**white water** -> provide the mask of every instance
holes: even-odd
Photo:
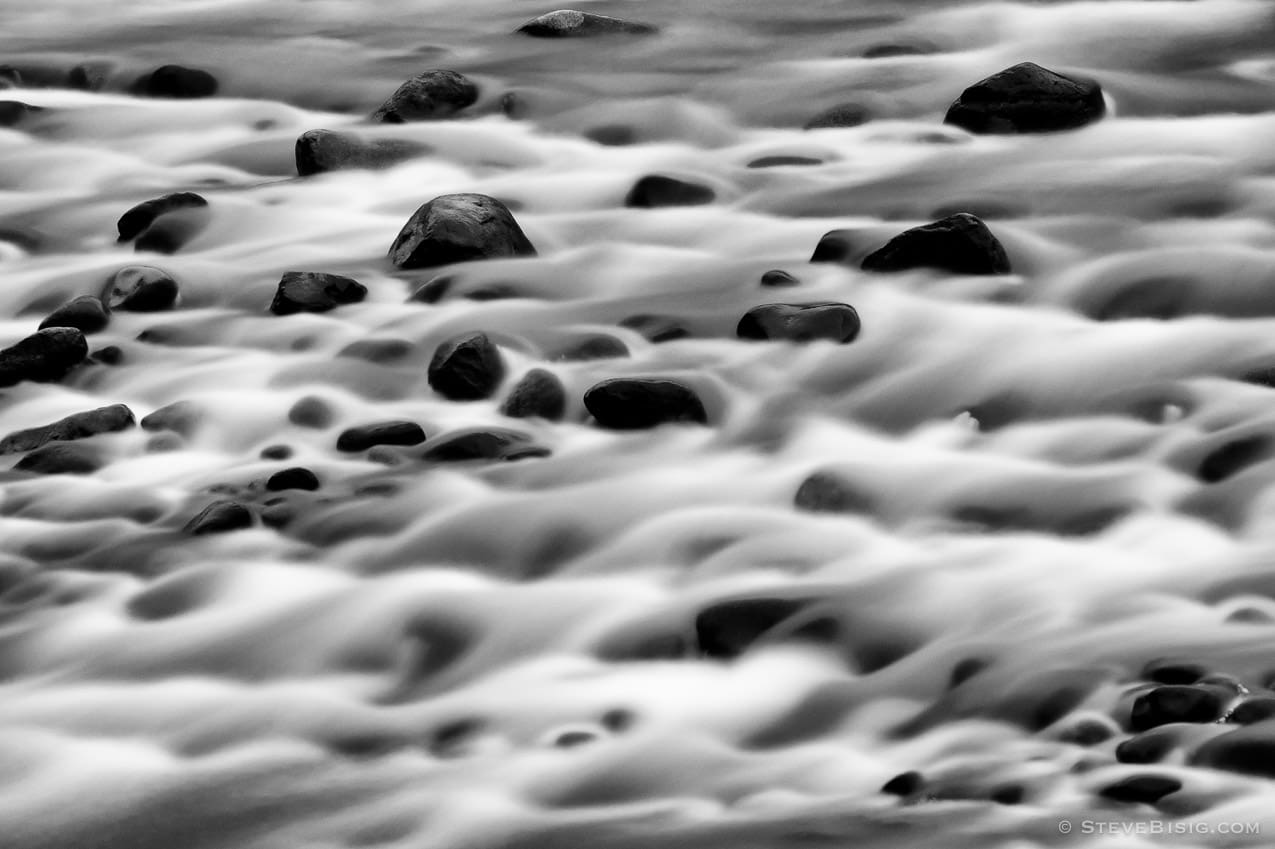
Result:
[[[162,266],[182,283],[179,312],[116,315],[89,346],[120,345],[125,364],[3,390],[0,435],[117,401],[141,416],[179,399],[207,408],[197,434],[157,452],[141,430],[97,438],[113,461],[91,477],[4,478],[0,524],[0,834],[4,849],[291,849],[570,846],[662,847],[1154,845],[1264,845],[1261,836],[1059,837],[1059,818],[1140,821],[1165,814],[1094,801],[1093,789],[1138,770],[1113,761],[1114,740],[1089,752],[1012,724],[1015,693],[1046,693],[1072,669],[1108,675],[1078,712],[1118,716],[1136,672],[1150,658],[1183,654],[1254,682],[1275,666],[1275,625],[1227,620],[1239,608],[1275,614],[1269,570],[1275,543],[1269,460],[1211,486],[1193,476],[1202,457],[1227,441],[1275,427],[1272,389],[1233,379],[1275,361],[1275,16],[1269,1],[610,3],[596,10],[664,25],[663,35],[624,43],[536,41],[508,34],[547,6],[494,2],[58,3],[0,3],[0,62],[66,67],[88,59],[114,62],[117,83],[166,61],[207,68],[222,80],[220,97],[183,103],[45,88],[0,93],[48,110],[0,136],[0,226],[27,238],[0,242],[0,343],[27,336],[50,309],[133,262]],[[430,272],[394,273],[383,255],[418,205],[453,190],[489,193],[509,203],[540,257],[470,264],[442,304],[403,303]],[[1113,108],[1103,123],[1059,136],[973,137],[939,122],[964,85],[1024,59],[1100,80]],[[1004,279],[882,276],[807,261],[823,232],[849,227],[866,246],[960,206],[984,214],[1018,272]],[[750,593],[817,598],[845,631],[837,646],[763,645],[739,660],[620,660],[651,639],[693,635],[692,616],[707,601]],[[336,434],[350,425],[401,417],[421,422],[429,436],[481,424],[525,429],[554,456],[498,466],[387,466],[335,452]],[[597,380],[632,374],[678,377],[700,390],[714,426],[615,435],[587,424],[580,397]],[[289,527],[190,539],[175,532],[225,485],[244,487],[289,464],[310,466],[325,483]],[[850,346],[741,343],[733,327],[747,308],[775,300],[851,302],[864,320],[863,335]],[[500,340],[511,377],[491,402],[449,403],[427,389],[424,366],[441,339],[476,328]],[[482,99],[456,121],[375,128],[356,125],[407,76],[428,67],[456,68],[480,83]],[[209,198],[212,224],[175,256],[143,256],[115,243],[115,219],[137,201],[184,189]],[[1185,787],[1163,806],[1190,824],[1260,822],[1273,835],[1272,790],[1263,781],[1169,764]],[[295,178],[293,141],[318,127],[423,143],[434,152],[390,169]],[[266,313],[281,273],[294,268],[349,274],[369,287],[368,301],[319,316]],[[1153,277],[1181,277],[1188,317],[1098,323],[1086,317],[1124,286]],[[565,424],[504,420],[495,410],[518,376],[538,364],[561,376],[571,399]],[[794,511],[795,488],[815,469],[839,469],[874,498],[870,518]],[[682,174],[718,190],[711,207],[624,209],[629,186],[647,172]],[[954,664],[972,655],[996,661],[929,732],[899,741],[889,730],[940,699]],[[546,364],[547,352],[596,329],[623,339],[632,359]],[[640,312],[679,317],[697,337],[653,346],[615,323]],[[410,339],[417,353],[393,368],[334,355],[366,337]],[[801,132],[805,119],[843,99],[867,103],[877,120],[853,129]],[[925,772],[942,800],[906,807],[877,789],[904,769]],[[982,529],[951,518],[965,507],[1030,513],[1037,531]],[[336,421],[320,431],[289,424],[288,408],[310,394],[332,402]],[[639,144],[604,148],[582,134],[615,123],[634,126]],[[937,54],[861,59],[872,44],[921,40]],[[1100,508],[1122,517],[1089,536],[1053,532]],[[751,159],[776,154],[819,157],[818,168],[747,169]],[[457,295],[508,281],[528,298],[472,302]],[[1012,413],[1006,427],[981,431],[975,416],[995,398]],[[764,270],[785,267],[803,281],[798,289],[760,289]],[[179,328],[182,345],[134,342],[152,327]],[[1017,807],[986,801],[1009,782],[1027,789]],[[508,90],[529,104],[521,121],[500,114]],[[553,742],[572,729],[598,738],[568,749]],[[288,462],[259,459],[264,446],[293,447]],[[785,745],[756,744],[779,727],[796,735]],[[899,659],[877,670],[864,657],[886,650]]]

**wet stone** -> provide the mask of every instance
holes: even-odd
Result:
[[[619,322],[620,326],[636,331],[653,344],[658,344],[690,337],[691,331],[677,318],[668,316],[640,314],[628,317]]]
[[[1275,696],[1256,696],[1246,699],[1236,706],[1227,716],[1227,721],[1234,724],[1249,725],[1275,718]]]
[[[354,279],[339,275],[320,272],[288,271],[283,274],[269,309],[275,315],[285,316],[303,312],[314,313],[326,312],[341,306],[361,302],[367,295],[367,288]]]
[[[429,152],[427,145],[407,140],[389,139],[363,140],[354,135],[322,129],[306,131],[297,140],[294,147],[294,157],[298,175],[302,177],[339,170],[354,169],[378,170],[384,169]]]
[[[317,476],[309,469],[302,467],[294,467],[274,473],[266,482],[267,491],[300,490],[314,491],[320,489],[320,482]]]
[[[784,155],[771,155],[757,158],[746,164],[749,169],[760,169],[778,167],[809,167],[823,164],[822,160],[810,157]]]
[[[185,437],[191,436],[197,428],[204,415],[204,409],[194,402],[188,401],[176,401],[154,411],[141,419],[140,424],[142,429],[150,432],[171,431]]]
[[[135,426],[134,414],[124,404],[116,404],[70,415],[51,424],[12,433],[0,440],[0,455],[32,450],[51,442],[70,441],[87,438],[100,434],[121,431]]]
[[[1211,723],[1222,715],[1227,699],[1216,689],[1191,686],[1163,685],[1141,695],[1134,701],[1130,716],[1130,726],[1132,730],[1140,732],[1171,723]]]
[[[360,452],[379,445],[413,446],[425,442],[426,436],[420,425],[414,422],[398,420],[374,423],[352,427],[345,430],[339,435],[336,445],[337,450],[344,452]]]
[[[94,361],[109,366],[115,366],[121,364],[124,359],[124,353],[118,346],[110,345],[94,351],[91,356]]]
[[[63,378],[87,357],[88,347],[83,335],[78,329],[63,327],[53,327],[41,330],[0,351],[0,387],[14,386],[24,381],[45,382],[55,382]]]
[[[945,123],[955,125],[974,133],[1001,134],[1052,132],[1075,129],[1100,119],[1105,113],[1105,104],[1101,88],[1095,81],[1065,76],[1026,61],[988,77],[967,88],[950,107],[944,119]]]
[[[473,332],[452,338],[439,345],[429,364],[427,375],[429,385],[438,393],[449,400],[468,401],[485,399],[493,394],[505,376],[505,366],[497,346],[482,332]]]
[[[101,294],[101,300],[111,311],[155,312],[174,308],[179,295],[179,285],[166,271],[150,266],[128,266],[117,271],[106,283]]]
[[[449,434],[439,437],[435,445],[423,453],[422,458],[429,462],[507,461],[548,456],[549,451],[543,447],[532,444],[529,435],[520,432],[501,429],[476,429],[464,432]]]
[[[166,195],[140,203],[126,211],[117,222],[118,242],[127,242],[144,233],[160,216],[182,209],[203,208],[208,206],[207,200],[199,194],[191,192],[180,192]]]
[[[1249,466],[1266,459],[1270,452],[1271,442],[1269,438],[1263,435],[1257,435],[1228,442],[1209,453],[1201,462],[1197,471],[1197,478],[1206,483],[1218,483],[1239,473]]]
[[[646,429],[669,423],[707,424],[707,414],[697,394],[685,385],[671,380],[647,378],[618,378],[600,382],[587,391],[584,397],[585,405],[600,427],[616,430]]]
[[[264,447],[259,454],[261,459],[282,461],[289,459],[293,456],[294,452],[292,448],[286,445],[279,444]]]
[[[765,272],[760,279],[760,285],[769,288],[776,288],[791,287],[800,285],[800,281],[789,272],[779,269],[774,269]]]
[[[561,420],[565,413],[566,405],[566,390],[561,380],[550,371],[543,369],[532,369],[521,378],[506,398],[500,409],[501,414],[513,418],[539,417],[552,421]]]
[[[862,105],[857,103],[843,103],[828,108],[812,117],[804,126],[805,130],[836,128],[846,128],[858,126],[870,120],[870,111]]]
[[[1138,803],[1154,805],[1164,797],[1176,792],[1182,788],[1182,782],[1172,776],[1152,774],[1142,774],[1123,779],[1099,789],[1098,795],[1111,800],[1124,803]]]
[[[373,123],[399,123],[437,120],[447,118],[477,101],[479,93],[478,87],[464,75],[452,70],[434,69],[422,72],[404,82],[370,117]]]
[[[716,659],[732,659],[741,655],[778,625],[805,609],[805,601],[779,598],[746,598],[728,600],[711,604],[697,614],[694,626],[699,649],[705,656]]]
[[[289,422],[300,427],[320,429],[330,426],[334,420],[335,415],[330,405],[322,399],[316,396],[306,396],[295,402],[288,412],[288,418]]]
[[[921,792],[926,785],[922,774],[916,771],[908,771],[899,774],[888,781],[883,785],[880,792],[886,795],[905,797],[913,796]]]
[[[709,187],[699,184],[663,175],[648,175],[639,179],[625,196],[624,205],[631,208],[652,208],[705,205],[713,202],[717,194]]]
[[[1206,741],[1193,752],[1189,760],[1190,765],[1206,767],[1268,778],[1275,778],[1275,721],[1266,721],[1244,727]]]
[[[43,446],[28,453],[14,466],[15,470],[45,475],[64,474],[91,474],[103,466],[104,462],[98,451],[91,447],[75,443],[63,443],[55,442]]]
[[[365,360],[372,363],[387,364],[398,362],[411,356],[415,351],[415,347],[410,341],[399,339],[367,339],[354,342],[339,351],[338,356]]]
[[[832,263],[836,264],[845,263],[852,258],[855,252],[854,231],[841,229],[827,232],[820,238],[809,261],[813,263]]]
[[[980,275],[1008,274],[1011,270],[1009,260],[1003,247],[980,219],[967,213],[959,213],[935,222],[908,230],[890,240],[881,248],[865,257],[861,264],[862,270],[878,272],[896,272],[917,269],[933,269],[957,274]]]
[[[872,501],[867,495],[831,472],[820,471],[811,474],[799,486],[794,497],[794,505],[798,510],[815,513],[869,513],[872,509]]]
[[[218,92],[218,80],[207,71],[176,65],[164,65],[137,79],[131,89],[134,94],[159,98],[190,99],[210,97]]]
[[[1144,679],[1167,685],[1189,685],[1194,684],[1209,673],[1209,669],[1201,664],[1186,661],[1160,658],[1150,661],[1143,668],[1140,676]]]
[[[184,533],[196,536],[225,533],[250,528],[253,524],[252,513],[242,505],[232,500],[218,500],[208,505],[188,522],[183,529]]]
[[[1057,736],[1058,741],[1084,747],[1094,746],[1105,742],[1117,735],[1118,729],[1112,721],[1093,717],[1081,717],[1060,731]]]
[[[628,357],[631,353],[623,341],[605,334],[594,334],[574,341],[557,350],[552,358],[561,361],[587,361]]]
[[[419,207],[400,231],[389,251],[389,259],[399,269],[428,268],[462,262],[487,259],[536,256],[536,251],[505,204],[494,198],[482,194],[462,193],[439,196]]]
[[[829,341],[839,344],[846,344],[858,337],[861,327],[859,315],[852,306],[843,303],[775,304],[760,305],[751,309],[738,322],[736,334],[739,338],[753,340],[778,340],[802,343],[817,341]]]
[[[547,13],[531,20],[519,27],[517,32],[528,36],[540,38],[573,38],[615,35],[648,35],[656,33],[659,29],[652,25],[582,11],[565,9]]]
[[[52,312],[39,325],[40,330],[55,327],[72,327],[86,334],[91,334],[105,329],[109,322],[109,316],[101,300],[93,296],[81,296],[67,302]]]

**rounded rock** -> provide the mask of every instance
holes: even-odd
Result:
[[[428,383],[437,393],[450,400],[463,401],[481,400],[491,396],[504,378],[505,366],[498,348],[483,332],[473,332],[447,340],[437,348],[428,367]]]
[[[601,427],[616,430],[646,429],[669,423],[707,424],[707,414],[699,397],[692,389],[676,381],[650,378],[617,378],[599,382],[585,393],[584,403],[589,412]]]

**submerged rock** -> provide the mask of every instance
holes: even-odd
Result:
[[[174,402],[159,408],[141,419],[140,424],[141,428],[149,432],[171,431],[185,437],[192,435],[200,423],[205,413],[202,407],[194,402],[183,400]]]
[[[404,82],[371,116],[371,121],[379,123],[398,123],[437,120],[449,117],[477,101],[479,92],[478,87],[465,76],[455,71],[443,69],[435,69],[422,72]]]
[[[387,168],[427,152],[429,148],[422,144],[405,140],[389,139],[365,141],[353,135],[322,129],[306,131],[297,140],[295,146],[295,159],[297,171],[300,176],[306,176],[343,169],[366,169],[371,170]]]
[[[770,288],[783,288],[796,286],[800,285],[800,281],[790,273],[781,269],[774,269],[764,272],[760,279],[760,286]]]
[[[105,465],[98,451],[90,446],[73,443],[54,443],[47,444],[28,453],[14,466],[14,470],[44,475],[61,474],[91,474]]]
[[[359,359],[378,364],[388,364],[398,362],[412,355],[416,349],[410,341],[393,338],[373,338],[355,341],[338,351],[337,356]]]
[[[1135,731],[1141,732],[1172,723],[1209,723],[1221,717],[1231,697],[1214,688],[1176,685],[1163,685],[1143,694],[1134,701],[1130,716],[1130,727]]]
[[[27,117],[43,112],[45,108],[18,101],[6,100],[0,102],[0,127],[14,127],[23,122]]]
[[[981,134],[1037,133],[1075,129],[1100,119],[1105,113],[1105,104],[1101,87],[1093,80],[1068,77],[1029,62],[1019,64],[984,79],[967,88],[947,111],[944,122]]]
[[[767,304],[752,308],[742,317],[737,326],[737,336],[742,339],[805,342],[821,340],[844,344],[851,342],[859,335],[861,324],[857,311],[846,303],[814,303],[810,304]]]
[[[93,296],[83,296],[72,299],[55,310],[38,326],[40,330],[55,327],[67,327],[77,329],[86,335],[103,330],[109,323],[109,316],[101,300]]]
[[[487,428],[447,434],[439,438],[436,444],[424,452],[422,459],[432,462],[462,462],[480,460],[501,460],[506,461],[547,456],[550,452],[542,446],[534,445],[527,434],[516,431],[494,428]]]
[[[810,119],[804,126],[805,130],[855,127],[867,122],[871,118],[868,109],[861,104],[850,102],[833,106],[819,113]]]
[[[151,97],[189,99],[210,97],[216,94],[219,86],[216,78],[207,71],[170,64],[162,66],[136,80],[131,89],[132,93]]]
[[[1250,466],[1266,460],[1271,452],[1271,441],[1269,437],[1260,434],[1230,441],[1218,447],[1203,458],[1196,473],[1200,480],[1209,484],[1221,482],[1241,472]]]
[[[543,38],[587,37],[618,34],[647,35],[659,32],[655,26],[577,10],[557,10],[537,17],[519,27],[517,32],[529,36]]]
[[[561,361],[587,361],[628,357],[630,353],[626,345],[620,340],[612,336],[598,333],[587,336],[570,343],[557,350],[552,358]]]
[[[498,348],[483,332],[471,332],[448,340],[438,346],[428,367],[428,382],[433,389],[445,398],[460,401],[481,400],[491,396],[504,378],[505,366]]]
[[[325,428],[332,424],[334,417],[334,412],[328,402],[316,396],[305,396],[293,404],[288,413],[289,422],[300,427],[319,429]]]
[[[183,528],[183,532],[195,536],[232,532],[253,527],[253,514],[243,505],[231,500],[218,500],[210,504],[188,522]]]
[[[967,213],[959,213],[935,222],[910,229],[893,238],[883,247],[864,258],[861,268],[868,271],[891,272],[925,268],[950,272],[955,274],[988,275],[1008,274],[1012,270],[1005,250],[980,219]]]
[[[809,262],[814,263],[844,263],[854,255],[856,248],[853,230],[841,229],[826,232],[820,239],[813,252]]]
[[[268,491],[299,490],[312,491],[320,489],[320,481],[313,471],[304,467],[293,467],[275,473],[268,479],[265,486]]]
[[[426,434],[420,425],[411,421],[397,420],[374,423],[352,427],[345,430],[339,435],[336,445],[337,450],[344,452],[361,452],[378,445],[413,446],[426,441]]]
[[[1129,777],[1103,787],[1098,791],[1098,795],[1114,801],[1126,803],[1141,803],[1154,805],[1164,797],[1176,792],[1182,788],[1182,782],[1169,775],[1143,774]]]
[[[548,370],[537,368],[526,373],[513,388],[499,410],[502,415],[515,418],[539,417],[552,421],[560,420],[566,412],[566,391],[560,379]]]
[[[871,511],[872,505],[870,498],[834,473],[825,471],[817,471],[808,476],[799,486],[794,497],[794,507],[805,512],[824,513],[866,513]]]
[[[168,310],[175,306],[180,290],[176,281],[166,272],[159,268],[148,266],[128,266],[117,271],[107,282],[102,290],[101,299],[109,310],[141,312],[152,312]]]
[[[587,391],[584,397],[584,405],[601,427],[617,430],[647,429],[668,423],[707,424],[707,414],[697,394],[685,385],[671,380],[650,378],[616,378],[600,382]]]
[[[71,441],[91,437],[99,434],[120,431],[134,426],[136,422],[130,409],[121,403],[73,414],[50,424],[14,432],[0,440],[0,455],[32,450],[53,441]]]
[[[656,344],[687,338],[692,335],[690,330],[681,320],[674,316],[641,314],[623,318],[618,325],[638,332],[649,342]]]
[[[710,604],[699,612],[695,619],[695,631],[700,651],[707,657],[718,659],[733,659],[743,654],[767,633],[805,608],[807,602],[791,599],[763,597],[726,600]]]
[[[317,313],[327,312],[340,306],[360,302],[366,297],[367,288],[352,278],[322,272],[288,271],[283,274],[269,309],[272,314],[284,316],[302,312]]]
[[[639,179],[625,196],[624,205],[631,208],[650,208],[703,205],[711,203],[715,200],[716,195],[711,187],[663,175],[648,175]]]
[[[141,202],[127,211],[117,220],[118,242],[130,241],[145,232],[159,217],[178,210],[196,208],[204,208],[208,206],[207,200],[200,195],[192,192],[180,192]]]
[[[0,387],[12,386],[24,381],[54,382],[62,379],[77,365],[84,361],[88,354],[88,346],[81,331],[68,327],[49,327],[41,330],[0,351]]]
[[[770,155],[757,158],[747,163],[747,167],[751,169],[760,169],[776,167],[806,167],[822,165],[824,161],[817,158],[792,155]]]
[[[463,193],[439,196],[419,207],[399,233],[389,251],[390,260],[397,267],[403,269],[426,268],[473,260],[535,256],[536,251],[506,206],[494,198],[480,194]]]

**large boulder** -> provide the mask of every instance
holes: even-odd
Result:
[[[341,306],[362,301],[367,293],[367,288],[354,279],[338,275],[320,272],[287,271],[283,274],[269,309],[272,314],[284,316],[301,312],[318,313],[326,312]]]
[[[466,401],[486,399],[492,395],[505,376],[505,365],[497,347],[483,332],[473,332],[451,338],[437,347],[427,371],[429,385],[442,396],[451,400]]]
[[[737,336],[742,339],[805,342],[825,339],[843,345],[854,340],[860,332],[861,324],[856,310],[848,304],[829,302],[806,304],[767,304],[752,308],[742,317],[737,326]]]
[[[297,140],[295,146],[295,157],[297,172],[302,177],[341,169],[366,169],[371,170],[387,168],[428,151],[427,145],[406,140],[392,139],[381,139],[366,141],[350,134],[323,129],[306,131]]]
[[[1007,134],[1048,132],[1074,129],[1098,120],[1105,114],[1105,103],[1101,87],[1093,80],[1068,77],[1028,62],[1019,64],[984,79],[967,88],[947,111],[944,122],[981,134]]]
[[[439,196],[419,207],[400,231],[389,251],[389,258],[396,267],[403,269],[426,268],[473,260],[535,256],[537,251],[523,232],[507,207],[494,198],[472,192]]]
[[[371,116],[371,121],[379,123],[399,123],[436,120],[446,118],[476,102],[479,92],[478,87],[469,79],[456,71],[441,69],[435,69],[422,72],[404,82]]]
[[[532,37],[549,38],[587,37],[618,34],[637,35],[649,35],[659,31],[655,26],[582,11],[568,9],[549,12],[533,19],[519,27],[517,32]]]
[[[1009,274],[1011,269],[1007,254],[1000,243],[979,218],[967,213],[959,213],[935,222],[908,230],[893,238],[881,248],[865,257],[860,265],[864,271],[893,272],[925,268],[950,272],[955,274],[988,275]]]
[[[33,450],[51,442],[83,439],[104,433],[120,431],[133,427],[136,422],[130,409],[125,404],[115,404],[109,406],[73,414],[50,424],[14,432],[0,440],[0,455]]]
[[[136,80],[131,88],[132,93],[145,96],[181,99],[205,98],[215,95],[219,87],[217,79],[207,71],[170,64],[160,67]]]
[[[117,225],[119,242],[127,242],[144,233],[160,216],[183,209],[208,207],[208,201],[200,195],[192,192],[180,192],[166,195],[137,204],[128,210],[119,218]]]
[[[707,424],[707,413],[697,394],[687,386],[673,380],[650,378],[615,378],[598,383],[587,391],[584,397],[584,405],[600,426],[615,430],[631,430],[652,428],[667,423]]]
[[[12,386],[24,381],[53,382],[60,380],[88,356],[88,346],[81,331],[68,327],[52,327],[41,330],[0,351],[0,387]]]

